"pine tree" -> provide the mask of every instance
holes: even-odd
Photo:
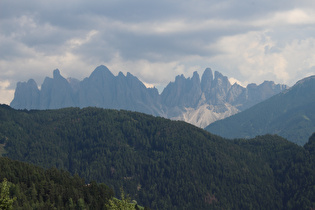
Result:
[[[118,198],[113,198],[109,200],[109,204],[106,205],[107,209],[112,210],[136,210],[136,202],[131,202],[131,200],[129,196],[125,196],[124,190],[121,187],[121,200],[117,199]]]
[[[9,210],[13,209],[13,202],[17,199],[14,197],[15,198],[10,198],[9,195],[9,184],[6,178],[5,178],[1,184],[0,202],[0,209],[3,210]]]

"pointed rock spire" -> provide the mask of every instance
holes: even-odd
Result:
[[[211,87],[211,85],[213,81],[213,74],[211,69],[210,68],[206,68],[202,76],[201,81],[201,90],[204,92],[208,92],[209,94]]]
[[[56,79],[61,77],[59,69],[55,69],[53,72],[53,78]]]

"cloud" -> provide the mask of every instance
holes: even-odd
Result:
[[[315,24],[315,19],[314,10],[308,9],[295,8],[290,10],[284,11],[279,11],[269,15],[266,17],[262,19],[252,20],[251,24],[258,27],[289,27],[303,25],[308,25]]]
[[[119,71],[130,72],[148,85],[164,86],[179,74],[183,74],[187,77],[192,76],[193,71],[198,71],[201,75],[206,67],[211,67],[215,71],[219,71],[245,85],[252,82],[260,83],[264,80],[273,80],[291,85],[299,79],[311,74],[315,74],[314,67],[315,2],[310,0],[295,1],[291,0],[241,1],[230,0],[214,1],[198,0],[178,1],[147,1],[143,0],[129,1],[124,0],[110,1],[57,0],[17,2],[13,0],[1,0],[0,5],[0,81],[9,81],[10,85],[1,91],[12,91],[18,81],[26,81],[30,78],[34,78],[39,86],[46,76],[52,76],[52,70],[58,68],[64,77],[74,77],[80,79],[89,76],[96,66],[102,64],[107,65],[116,75]]]
[[[137,61],[129,60],[124,60],[117,54],[113,60],[106,66],[110,69],[117,75],[120,70],[126,74],[128,70],[128,72],[133,72],[132,74],[137,77],[148,85],[152,86],[156,86],[165,85],[171,80],[175,78],[175,76],[185,71],[184,66],[177,62],[150,62],[146,60],[135,60]]]
[[[0,98],[2,99],[0,103],[3,104],[10,104],[10,103],[12,100],[14,94],[14,90],[10,89],[6,89],[10,86],[10,82],[7,80],[1,81],[0,79]]]
[[[91,40],[98,32],[97,30],[93,30],[91,31],[83,38],[74,38],[69,40],[68,43],[70,46],[70,48],[75,48],[80,46],[91,41]]]
[[[303,40],[298,40],[296,39],[283,46],[279,46],[277,41],[272,39],[269,35],[268,31],[255,31],[233,36],[223,37],[212,47],[223,50],[222,54],[215,56],[211,58],[212,62],[216,63],[228,71],[240,73],[238,76],[238,80],[240,80],[244,83],[253,82],[260,83],[265,80],[274,80],[283,83],[292,85],[298,79],[306,75],[303,72],[304,69],[309,69],[315,66],[315,58],[314,54],[315,46],[315,38],[310,38]],[[230,64],[224,64],[224,60],[228,60]]]

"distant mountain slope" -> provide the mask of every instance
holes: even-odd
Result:
[[[5,144],[6,156],[14,159],[21,160],[45,167],[56,167],[69,170],[72,174],[77,173],[88,181],[97,180],[115,188],[116,193],[122,185],[126,192],[141,204],[157,209],[308,209],[315,206],[314,176],[314,145],[315,141],[311,139],[308,145],[304,149],[278,136],[263,136],[249,141],[243,140],[232,141],[221,138],[189,124],[129,111],[106,110],[97,108],[70,108],[58,110],[34,111],[18,111],[6,106],[0,106],[0,143]]]
[[[227,138],[250,138],[258,135],[262,135],[268,133],[280,135],[297,144],[302,145],[306,143],[309,137],[315,130],[315,76],[311,76],[298,82],[291,88],[242,112],[228,118],[216,122],[209,125],[205,129],[211,132]]]
[[[200,127],[204,127],[215,121],[237,113],[286,89],[286,85],[277,85],[272,82],[266,81],[260,85],[251,84],[244,88],[237,84],[231,85],[227,77],[216,71],[213,76],[212,70],[207,68],[200,79],[197,72],[194,73],[192,78],[185,78],[183,75],[177,76],[174,82],[170,82],[160,95],[156,88],[146,88],[144,84],[134,76],[129,73],[125,76],[121,72],[115,77],[106,66],[99,66],[94,70],[90,76],[82,81],[71,79],[66,79],[61,76],[59,70],[53,71],[53,78],[47,77],[39,90],[35,81],[31,79],[27,82],[18,82],[14,98],[10,106],[16,109],[55,109],[69,107],[95,107],[136,111],[156,116],[160,116],[178,120],[183,120]]]

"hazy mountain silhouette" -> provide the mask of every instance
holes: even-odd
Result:
[[[27,82],[19,82],[17,85],[14,98],[10,105],[16,109],[55,109],[67,107],[97,107],[113,109],[122,109],[141,112],[156,116],[160,116],[178,120],[183,120],[200,127],[204,127],[217,120],[233,115],[282,91],[288,87],[285,85],[277,85],[273,82],[267,81],[260,85],[250,84],[245,88],[235,83],[231,85],[227,77],[216,71],[213,76],[212,70],[207,68],[200,79],[199,74],[195,71],[192,77],[186,78],[182,75],[176,77],[174,82],[170,82],[160,95],[156,88],[148,88],[136,77],[129,73],[125,76],[121,71],[117,76],[113,75],[108,68],[102,65],[96,68],[89,77],[81,81],[72,78],[66,79],[60,75],[60,71],[57,68],[53,73],[53,78],[46,77],[39,90],[35,81],[31,79]]]

